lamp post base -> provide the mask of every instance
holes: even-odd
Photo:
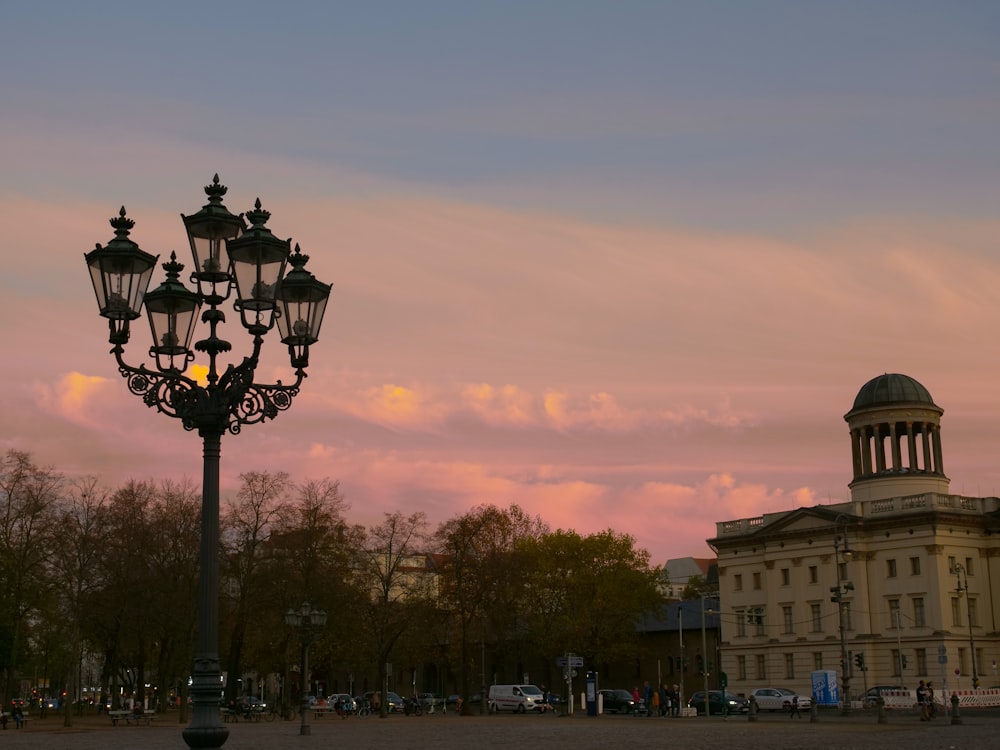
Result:
[[[182,735],[186,743],[189,748],[219,748],[223,746],[227,739],[229,734],[229,730],[222,726],[215,726],[195,727],[189,726],[183,730]]]

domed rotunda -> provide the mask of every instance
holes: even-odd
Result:
[[[869,381],[859,390],[852,408],[844,417],[850,429],[853,464],[853,479],[849,484],[852,500],[864,501],[922,494],[927,492],[949,494],[949,478],[944,474],[940,428],[940,420],[944,410],[935,404],[928,390],[916,380],[904,374],[883,374]]]

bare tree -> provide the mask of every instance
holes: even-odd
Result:
[[[288,493],[295,487],[286,472],[249,472],[241,475],[242,484],[235,500],[229,503],[222,521],[223,599],[227,605],[223,620],[231,628],[227,661],[229,674],[234,677],[242,675],[242,665],[248,630],[262,610],[277,603],[268,601],[268,593],[274,589],[267,582],[267,558],[272,531],[277,520],[283,513],[287,518],[290,514]],[[227,700],[235,700],[238,683],[236,679],[230,679],[225,692]]]
[[[28,453],[10,450],[0,460],[0,621],[7,631],[2,638],[7,647],[2,655],[4,675],[4,706],[11,695],[32,615],[50,593],[49,559],[53,551],[52,542],[55,511],[63,478],[53,470],[37,466]]]

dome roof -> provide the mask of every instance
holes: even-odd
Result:
[[[904,403],[920,403],[930,405],[935,405],[931,396],[926,388],[916,380],[908,376],[900,374],[883,374],[867,382],[859,391],[854,402],[852,411],[872,407]]]

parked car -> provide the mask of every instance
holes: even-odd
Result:
[[[403,710],[404,702],[402,698],[396,693],[392,691],[388,691],[383,702],[386,703],[387,711],[391,713]],[[365,703],[371,707],[373,711],[375,706],[374,699],[374,691],[365,692],[362,698],[362,703]]]
[[[625,689],[600,689],[599,694],[603,699],[603,712],[607,713],[630,714],[636,711],[636,703],[631,692]]]
[[[236,707],[243,715],[248,716],[263,714],[267,711],[267,704],[262,700],[254,696],[242,696],[237,699]]]
[[[864,707],[873,707],[878,704],[878,700],[883,692],[888,691],[902,691],[907,689],[905,687],[897,685],[879,685],[869,688],[862,696],[862,702]]]
[[[426,710],[432,707],[439,707],[443,706],[444,702],[442,698],[433,693],[426,692],[418,694],[417,699],[423,709]]]
[[[753,690],[750,694],[755,700],[760,710],[776,711],[781,710],[785,711],[789,710],[796,696],[799,709],[805,710],[810,708],[812,702],[810,697],[798,695],[795,691],[784,688],[767,687]]]
[[[355,699],[347,693],[342,694],[335,694],[331,695],[328,701],[328,706],[340,713],[355,713],[357,706]]]
[[[708,700],[708,711],[710,715],[727,713],[731,714],[746,713],[749,709],[749,704],[747,700],[734,694],[717,690],[710,690]],[[705,714],[705,694],[703,690],[693,693],[688,702],[688,707],[696,709],[699,714]]]

